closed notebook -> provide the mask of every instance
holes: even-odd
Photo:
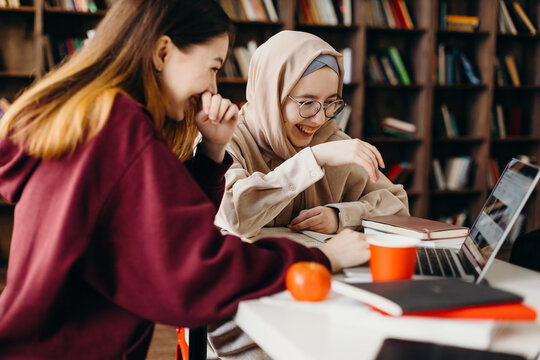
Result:
[[[358,300],[384,313],[395,316],[407,315],[458,318],[496,319],[505,320],[536,320],[536,311],[522,303],[523,298],[519,295],[482,284],[475,284],[456,279],[449,279],[425,280],[409,280],[366,283],[347,283],[337,280],[332,281],[332,290]]]
[[[524,357],[518,355],[489,351],[485,351],[463,347],[452,346],[420,341],[416,341],[392,338],[384,339],[384,341],[375,360],[400,360],[419,359],[430,360],[453,359],[482,360],[525,360]]]
[[[465,237],[469,232],[469,227],[460,226],[411,216],[399,215],[390,215],[388,216],[380,216],[363,219],[362,224],[365,228],[368,228],[389,233],[412,237],[422,240],[428,240]]]

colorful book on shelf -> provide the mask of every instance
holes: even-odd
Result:
[[[414,29],[414,23],[411,16],[406,4],[405,0],[395,0],[396,6],[398,9],[403,19],[405,26],[405,28],[410,29]]]
[[[518,107],[512,106],[507,109],[508,121],[508,136],[519,136],[523,135],[523,107]]]
[[[372,0],[372,8],[374,21],[374,25],[382,27],[387,26],[387,24],[386,20],[382,3],[382,0]]]
[[[300,4],[300,8],[298,11],[303,15],[302,17],[305,24],[314,24],[314,22],[309,5],[309,4],[308,0],[299,0]]]
[[[474,84],[477,85],[481,83],[481,81],[474,69],[473,66],[467,57],[464,53],[460,53],[460,58],[464,71],[464,72],[470,84]]]
[[[389,57],[393,64],[402,83],[406,85],[410,85],[411,81],[408,73],[398,50],[395,46],[390,46],[387,50]]]
[[[399,80],[398,76],[399,76],[394,69],[392,65],[391,61],[387,55],[381,55],[379,58],[381,64],[381,68],[382,68],[388,83],[392,85],[398,85],[400,81]]]
[[[383,313],[393,316],[423,316],[451,318],[532,321],[536,319],[536,311],[523,303],[523,297],[514,293],[498,289],[482,284],[475,284],[456,279],[445,278],[433,280],[407,280],[365,283],[349,283],[338,280],[332,280],[332,290],[360,301]]]
[[[432,158],[432,164],[433,172],[435,180],[435,183],[438,190],[445,190],[446,188],[446,182],[440,161],[438,158],[434,158],[433,160]]]
[[[353,22],[353,16],[352,11],[353,13],[352,6],[352,0],[340,0],[341,6],[343,10],[342,9],[343,17],[343,25],[347,26],[351,26]]]
[[[416,238],[422,240],[430,240],[465,237],[469,232],[469,227],[452,225],[433,220],[410,216],[402,215],[389,215],[387,216],[378,216],[363,219],[362,224],[363,227],[388,233],[402,235]]]
[[[479,25],[479,18],[476,16],[454,15],[446,15],[446,29],[454,31],[460,31],[471,32],[476,31]]]
[[[499,137],[502,139],[506,138],[507,133],[506,132],[506,128],[503,108],[501,104],[496,104],[495,107],[495,114]]]
[[[268,18],[270,21],[275,22],[279,21],[279,18],[276,9],[274,5],[273,0],[263,0],[264,7],[266,11]]]
[[[417,129],[415,124],[398,119],[391,117],[386,117],[382,120],[381,124],[383,128],[388,128],[401,132],[412,135],[416,134]]]
[[[391,9],[390,0],[381,0],[384,17],[385,17],[387,26],[390,28],[395,28],[397,27],[394,16]]]
[[[510,34],[517,35],[518,32],[516,27],[511,17],[508,9],[504,1],[505,0],[499,0],[499,10],[502,15],[505,30],[509,32]]]
[[[515,61],[514,57],[511,55],[507,55],[505,56],[504,57],[504,61],[511,80],[512,81],[512,85],[517,87],[521,86],[520,78],[519,75]]]
[[[521,6],[518,1],[513,1],[512,6],[516,13],[523,23],[526,29],[533,36],[537,34],[537,31],[532,23],[526,14]]]

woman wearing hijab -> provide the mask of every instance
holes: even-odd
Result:
[[[341,54],[320,38],[308,33],[293,31],[281,31],[259,47],[251,60],[247,88],[247,102],[241,109],[239,123],[228,149],[235,161],[226,174],[226,189],[216,221],[216,225],[242,236],[254,236],[263,226],[289,226],[294,230],[310,230],[328,234],[359,226],[364,217],[381,215],[408,214],[407,194],[401,185],[392,184],[377,168],[385,166],[381,156],[375,147],[358,139],[352,139],[340,130],[332,118],[343,109],[344,103],[342,99],[343,71]]]

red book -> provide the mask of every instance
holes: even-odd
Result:
[[[507,112],[508,118],[508,127],[507,131],[509,136],[518,136],[523,135],[522,125],[523,109],[519,107],[510,107]]]
[[[537,316],[536,311],[523,303],[510,303],[506,304],[501,304],[467,307],[442,311],[438,311],[415,313],[407,313],[406,316],[417,316],[432,317],[453,318],[476,319],[486,319],[520,321],[535,321]]]
[[[307,24],[312,24],[314,23],[311,14],[308,2],[307,0],[300,0],[300,2],[306,23]]]
[[[396,19],[396,24],[399,24],[399,27],[407,29],[408,27],[404,15],[401,10],[401,8],[399,4],[399,0],[394,0],[391,4],[392,11],[395,19]]]
[[[398,164],[394,164],[390,167],[386,176],[392,183],[404,169],[403,165],[399,163]]]

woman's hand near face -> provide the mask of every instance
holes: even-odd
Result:
[[[357,232],[349,229],[345,229],[324,244],[319,248],[328,258],[330,261],[333,273],[348,267],[358,266],[368,261],[370,257],[370,253],[369,246],[363,233]]]
[[[297,217],[292,220],[290,224],[290,228],[295,231],[309,230],[327,234],[331,234],[336,232],[338,228],[338,217],[336,211],[332,208],[324,206],[318,206],[310,209],[302,210]]]
[[[202,135],[202,141],[199,146],[207,156],[219,163],[222,163],[225,153],[225,149],[231,138],[235,130],[238,118],[238,107],[228,99],[223,98],[218,94],[214,94],[206,92],[201,95],[201,101],[202,109],[196,116],[195,120],[198,128]]]
[[[347,140],[334,141],[320,144],[312,147],[312,151],[319,166],[336,166],[350,164],[356,164],[362,167],[367,171],[372,182],[376,182],[379,177],[378,167],[384,168],[385,166],[382,156],[375,146],[358,139],[349,139]]]

